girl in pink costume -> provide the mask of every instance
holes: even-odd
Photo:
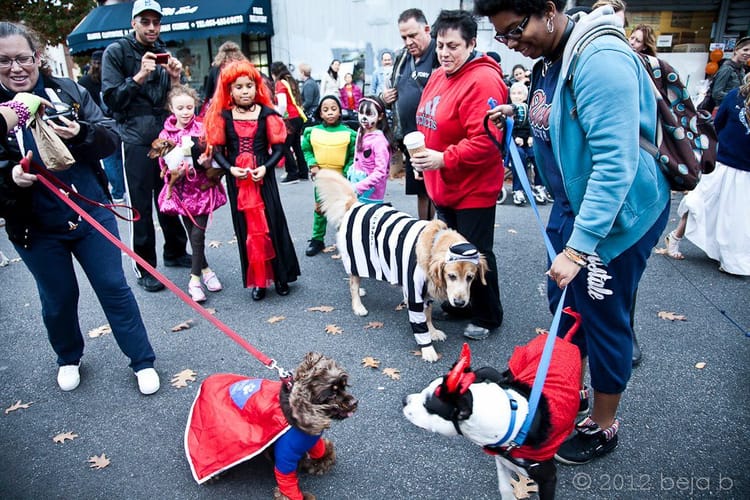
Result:
[[[391,151],[390,146],[390,132],[385,115],[385,105],[379,97],[373,96],[367,96],[361,100],[358,109],[360,125],[357,135],[354,162],[348,173],[348,179],[353,185],[357,193],[359,201],[365,203],[383,203],[389,171]]]

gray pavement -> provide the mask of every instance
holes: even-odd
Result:
[[[187,414],[200,382],[211,373],[232,372],[271,378],[275,375],[166,290],[152,295],[139,289],[128,272],[156,353],[163,388],[148,398],[138,393],[135,379],[111,334],[87,339],[80,387],[71,393],[61,393],[56,384],[56,364],[41,321],[38,295],[31,276],[21,262],[0,268],[0,318],[2,344],[0,357],[0,498],[125,498],[129,499],[242,498],[271,498],[274,483],[271,465],[262,458],[237,466],[215,484],[199,486],[193,481],[182,444]],[[447,371],[461,349],[463,323],[442,323],[449,339],[437,348],[445,357],[431,366],[412,354],[415,346],[405,311],[395,311],[401,291],[384,283],[366,282],[368,318],[356,318],[350,310],[343,266],[326,253],[313,258],[303,256],[312,221],[312,187],[310,182],[280,187],[303,273],[286,298],[270,291],[265,301],[255,303],[241,284],[237,251],[226,206],[217,212],[206,239],[220,241],[220,247],[207,249],[209,262],[224,283],[224,291],[210,296],[206,306],[217,309],[216,315],[262,351],[290,370],[312,349],[334,357],[349,370],[360,408],[353,418],[336,424],[325,434],[337,444],[338,462],[332,473],[319,477],[302,476],[302,487],[323,499],[477,499],[498,498],[494,460],[463,438],[448,439],[413,427],[401,416],[401,399]],[[620,445],[613,454],[585,466],[559,468],[558,498],[750,498],[748,391],[750,340],[744,333],[750,328],[750,280],[722,274],[695,246],[683,243],[684,262],[653,254],[640,287],[635,329],[644,351],[644,363],[635,370],[621,407]],[[544,296],[545,252],[531,209],[515,207],[508,201],[497,209],[495,244],[505,316],[503,327],[486,341],[472,342],[473,365],[503,367],[514,346],[529,341],[536,327],[548,327],[551,320]],[[84,333],[107,322],[87,282],[81,278],[80,318]],[[414,213],[415,199],[403,195],[403,183],[390,181],[387,198],[398,208]],[[187,368],[197,371],[197,381],[180,390],[169,385],[171,376]],[[379,358],[382,367],[399,369],[400,381],[360,364],[365,355]],[[89,469],[87,458],[104,453],[112,463],[102,470]],[[160,268],[182,288],[188,283],[185,270]],[[686,315],[687,321],[669,321],[657,318],[659,310]],[[11,259],[18,256],[2,231],[0,249]],[[197,321],[190,330],[171,332],[171,327],[192,317]],[[69,430],[79,438],[57,445],[51,438]],[[34,402],[29,408],[4,414],[4,410],[17,401]],[[308,312],[308,306],[334,305],[331,313]],[[341,335],[325,334],[327,323],[342,327]],[[369,321],[382,321],[382,329],[364,329]],[[675,224],[674,212],[680,195],[674,195],[670,228]],[[287,319],[270,325],[267,318],[284,315]]]

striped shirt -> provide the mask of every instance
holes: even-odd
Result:
[[[431,344],[424,312],[424,305],[427,286],[427,277],[425,271],[418,265],[415,247],[420,234],[429,222],[418,220],[389,206],[380,204],[356,204],[349,211],[342,222],[342,228],[346,231],[338,231],[337,243],[347,274],[365,278],[373,278],[402,286],[404,301],[408,304],[409,319],[415,337],[419,346],[427,346]]]

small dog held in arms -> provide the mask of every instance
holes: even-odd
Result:
[[[189,175],[189,169],[193,164],[191,153],[193,144],[187,142],[179,147],[172,140],[157,138],[152,142],[148,157],[152,159],[163,158],[167,168],[162,170],[160,176],[163,180],[168,175],[166,199],[170,199],[174,185],[183,175]],[[225,170],[217,166],[213,167],[210,150],[200,154],[197,160],[200,165],[204,166],[208,182],[199,187],[202,192],[220,183]],[[191,140],[186,135],[183,140]]]
[[[357,399],[347,391],[348,373],[331,358],[312,352],[306,355],[290,380],[274,381],[231,374],[217,374],[209,376],[202,384],[191,409],[185,433],[185,449],[194,479],[201,484],[242,462],[250,459],[270,448],[273,452],[277,487],[274,493],[275,500],[314,500],[316,496],[300,490],[297,471],[320,475],[328,472],[335,463],[336,458],[333,443],[321,437],[324,430],[330,427],[332,421],[348,418],[357,410]]]
[[[503,500],[515,499],[514,491],[526,485],[522,475],[536,482],[540,500],[554,499],[556,484],[556,466],[553,458],[559,447],[572,431],[580,403],[580,352],[569,340],[580,325],[580,316],[571,311],[566,311],[577,319],[564,339],[557,337],[540,400],[525,442],[516,448],[515,440],[529,412],[529,397],[546,339],[546,335],[539,335],[526,345],[516,347],[509,361],[507,370],[502,374],[489,366],[472,371],[469,346],[464,344],[460,358],[446,376],[435,379],[423,391],[405,396],[403,414],[410,422],[419,427],[445,436],[461,435],[495,456],[500,494]],[[518,481],[513,478],[512,473],[518,474]]]
[[[368,311],[362,303],[360,295],[360,277],[373,278],[402,286],[404,299],[409,311],[409,320],[423,359],[430,362],[438,361],[438,355],[431,342],[445,340],[445,333],[435,328],[432,322],[431,300],[448,301],[454,308],[469,306],[472,281],[479,278],[484,284],[487,265],[485,257],[457,231],[450,229],[441,220],[420,221],[387,205],[359,203],[353,188],[343,176],[323,170],[316,175],[315,184],[321,203],[321,210],[331,224],[338,228],[337,245],[345,268],[350,277],[350,290],[353,313],[358,316],[366,316]]]

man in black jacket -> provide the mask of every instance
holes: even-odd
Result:
[[[133,250],[153,266],[157,265],[155,231],[152,219],[153,205],[156,201],[161,184],[157,160],[147,158],[151,143],[158,135],[168,114],[165,108],[167,94],[172,86],[180,83],[182,65],[178,59],[168,56],[168,62],[157,64],[157,54],[166,54],[166,48],[159,38],[162,14],[160,5],[154,0],[136,0],[133,5],[131,25],[135,31],[112,44],[105,51],[102,63],[102,91],[104,103],[110,108],[117,123],[123,143],[125,175],[131,204],[140,212],[140,219],[133,223],[131,234]],[[159,212],[158,217],[165,239],[163,258],[165,266],[191,267],[191,260],[186,251],[187,236],[177,216],[168,216]],[[135,266],[139,285],[146,290],[153,292],[163,289],[163,285],[139,266]]]

